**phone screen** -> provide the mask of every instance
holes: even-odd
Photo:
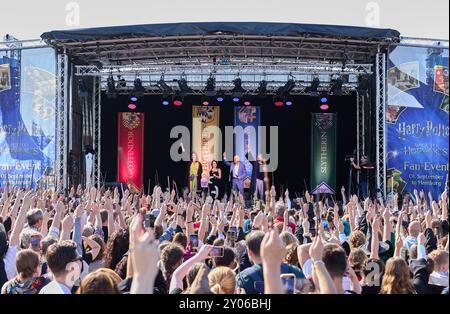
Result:
[[[223,257],[224,255],[224,247],[222,246],[214,246],[209,253],[209,256],[212,257]]]
[[[296,279],[295,274],[282,274],[280,277],[282,281],[283,288],[286,294],[294,294],[295,288],[295,283]]]
[[[154,228],[154,224],[156,219],[155,216],[150,213],[146,213],[144,217],[144,228]]]
[[[198,239],[198,235],[192,234],[191,236],[190,234],[189,245],[191,249],[195,249],[198,248],[199,244]]]

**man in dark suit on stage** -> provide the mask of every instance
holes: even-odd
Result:
[[[246,176],[246,170],[244,164],[240,161],[240,157],[236,154],[233,159],[233,163],[230,163],[230,162],[226,160],[226,154],[224,151],[223,158],[224,164],[228,167],[230,167],[229,182],[230,180],[232,190],[237,191],[243,196],[244,196],[244,180]]]

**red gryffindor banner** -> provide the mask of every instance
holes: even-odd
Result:
[[[122,182],[127,183],[131,191],[142,191],[143,187],[143,161],[144,139],[144,113],[128,112],[118,113],[118,175],[117,173],[118,182]]]

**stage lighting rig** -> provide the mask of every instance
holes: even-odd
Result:
[[[257,90],[258,97],[262,98],[266,96],[267,92],[267,81],[263,80],[262,80],[259,85],[258,89]]]
[[[232,95],[234,103],[235,102],[239,102],[239,100],[236,100],[242,98],[243,94],[244,96],[245,91],[242,86],[242,80],[239,78],[237,78],[233,81],[234,87],[232,90]]]
[[[139,97],[144,95],[145,93],[145,89],[140,78],[136,78],[134,81],[134,87],[132,93],[134,96]]]
[[[120,89],[125,89],[127,84],[126,85],[126,80],[119,75],[118,78],[117,88]]]
[[[314,77],[310,85],[305,89],[305,93],[306,92],[311,94],[311,96],[317,96],[318,94],[317,92],[320,85],[320,79],[318,77]]]
[[[207,81],[206,84],[205,90],[204,92],[205,96],[212,97],[216,96],[216,82],[214,77],[212,76],[210,76]]]
[[[284,105],[286,99],[295,87],[295,82],[292,78],[288,80],[284,86],[279,87],[274,98],[274,102],[275,106],[280,107]],[[293,102],[291,99],[289,97],[289,102],[291,106]]]
[[[107,98],[111,98],[109,99],[116,98],[117,96],[117,92],[115,83],[114,78],[112,75],[109,75],[107,79]]]
[[[336,78],[332,78],[330,82],[330,93],[337,96],[342,96],[343,79],[340,76]]]
[[[169,95],[173,93],[173,91],[172,87],[168,86],[166,82],[164,80],[164,76],[162,76],[159,81],[158,81],[156,85],[163,95]]]
[[[183,79],[177,80],[177,81],[180,91],[180,96],[184,98],[186,96],[194,93],[193,89],[189,87],[185,78],[181,78]]]

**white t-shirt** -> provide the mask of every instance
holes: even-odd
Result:
[[[4,259],[5,270],[7,277],[8,281],[16,277],[17,276],[16,261],[16,256],[18,252],[18,246],[10,246],[7,251],[5,255],[3,261]]]
[[[52,280],[50,283],[45,286],[40,290],[39,294],[71,294],[71,292],[69,288],[62,284],[61,284],[55,280]]]
[[[238,176],[239,164],[234,164],[233,173],[233,175],[236,179]]]

